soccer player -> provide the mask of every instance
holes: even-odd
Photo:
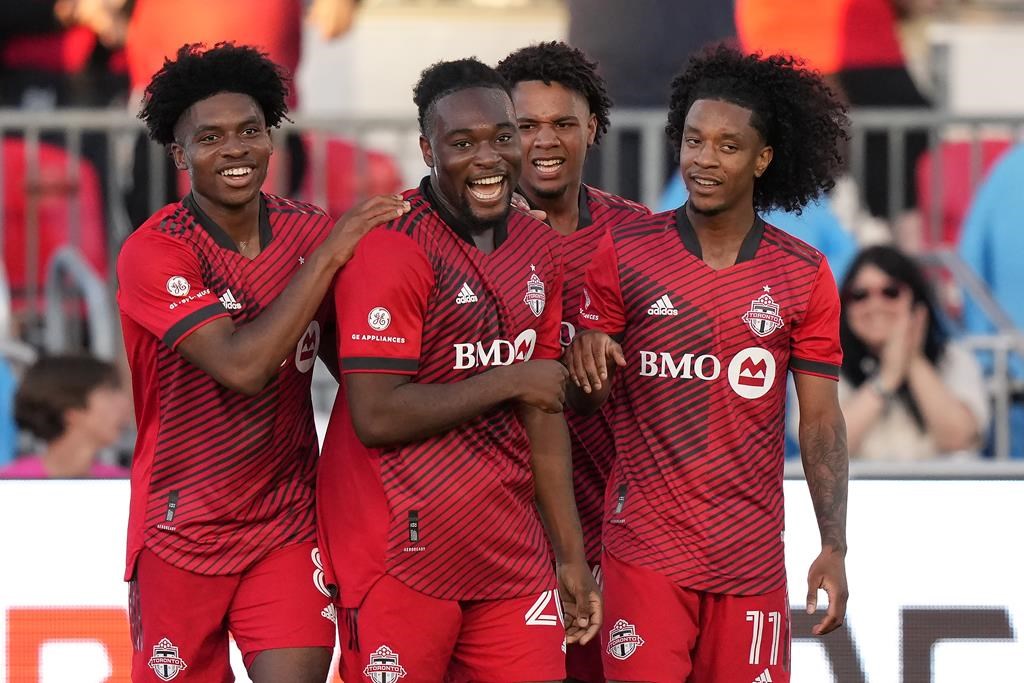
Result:
[[[126,580],[131,580],[130,611],[134,647],[133,680],[234,681],[228,661],[228,631],[234,636],[253,681],[324,681],[334,642],[333,609],[318,572],[314,492],[317,449],[310,394],[311,371],[320,346],[327,343],[330,305],[320,305],[336,271],[350,256],[359,238],[372,226],[402,214],[408,207],[399,196],[373,198],[343,217],[336,225],[317,207],[260,193],[272,150],[270,131],[286,116],[286,81],[276,65],[254,48],[222,43],[209,50],[188,44],[152,78],[140,113],[152,138],[170,148],[176,167],[189,172],[192,190],[182,201],[164,207],[127,239],[118,258],[119,302],[139,428],[133,465]]]
[[[530,205],[545,212],[548,221],[563,237],[563,305],[561,339],[563,346],[569,346],[575,333],[583,277],[598,242],[609,227],[650,213],[644,206],[582,183],[583,166],[588,152],[608,129],[611,102],[594,63],[578,50],[560,42],[545,42],[515,51],[499,63],[496,70],[510,83],[523,149],[523,170],[518,186]],[[591,415],[566,412],[572,443],[574,489],[588,560],[596,577],[600,576],[599,565],[604,492],[614,455],[609,402]],[[599,642],[595,638],[586,646],[567,649],[567,667],[570,678],[593,683],[603,683]]]
[[[813,611],[821,588],[830,596],[828,611],[812,631],[823,635],[842,624],[847,601],[845,524],[848,457],[836,383],[840,362],[838,294],[823,254],[762,220],[757,214],[772,208],[796,210],[831,186],[840,163],[838,147],[845,134],[844,110],[818,76],[784,57],[760,58],[721,48],[695,58],[673,83],[667,131],[680,152],[680,169],[691,199],[681,208],[611,228],[588,269],[580,316],[588,330],[578,335],[570,352],[570,375],[582,391],[570,392],[582,408],[598,406],[616,381],[623,391],[615,416],[616,457],[605,502],[603,575],[606,604],[602,643],[606,676],[613,681],[788,681],[790,640],[783,542],[783,427],[787,369],[794,373],[800,411],[801,453],[823,545],[808,574],[807,610]]]
[[[560,362],[561,239],[550,227],[509,206],[521,171],[521,146],[507,84],[494,70],[473,58],[436,64],[424,71],[415,89],[423,159],[431,171],[418,188],[405,193],[411,212],[364,237],[336,288],[342,381],[320,461],[318,506],[322,544],[339,591],[342,674],[346,680],[461,681],[477,680],[552,681],[564,679],[564,641],[590,641],[600,622],[600,597],[587,565],[572,492],[569,438],[561,411],[567,372]],[[566,603],[566,626],[560,611],[559,588]]]

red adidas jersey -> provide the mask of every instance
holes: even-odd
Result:
[[[759,594],[784,586],[783,521],[783,444],[787,369],[837,379],[842,356],[839,341],[839,301],[834,279],[821,252],[757,218],[733,266],[715,272],[702,259],[699,241],[682,208],[613,228],[600,245],[587,274],[580,314],[583,325],[620,337],[628,364],[615,377],[621,392],[614,419],[616,458],[605,499],[604,542],[607,550],[621,560],[661,572],[686,588],[727,594]]]
[[[253,261],[240,254],[231,238],[198,207],[190,194],[181,202],[163,207],[124,242],[118,261],[118,301],[132,380],[138,431],[133,462],[126,579],[131,578],[138,553],[146,547],[171,565],[200,574],[237,574],[277,547],[315,539],[314,493],[317,446],[310,393],[311,373],[324,327],[331,319],[329,306],[323,306],[275,377],[258,396],[249,397],[225,388],[174,350],[188,334],[214,319],[229,316],[240,326],[258,316],[283,290],[301,264],[327,236],[333,221],[317,207],[263,194],[260,213],[261,252]]]
[[[614,396],[597,412],[586,417],[567,410],[566,415],[572,442],[574,491],[585,543],[586,555],[591,564],[599,562],[601,547],[601,526],[606,482],[614,459],[614,444],[610,422],[614,401]],[[561,336],[563,347],[568,346],[575,334],[585,272],[601,236],[612,226],[632,221],[651,212],[645,206],[583,184],[580,191],[579,223],[576,231],[562,238],[564,270],[562,331]]]
[[[343,607],[358,607],[369,588],[384,573],[427,595],[452,601],[517,597],[550,589],[554,581],[549,543],[535,507],[529,441],[511,405],[502,406],[443,434],[418,442],[382,449],[365,448],[355,434],[344,389],[336,399],[320,462],[318,508],[322,550],[327,554]],[[405,374],[420,383],[449,383],[465,380],[494,366],[560,357],[559,327],[562,310],[561,243],[552,228],[516,210],[511,213],[494,252],[487,255],[474,246],[467,230],[431,199],[428,179],[418,189],[404,193],[412,211],[365,236],[339,277],[335,293],[341,371]]]

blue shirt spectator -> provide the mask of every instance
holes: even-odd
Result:
[[[16,381],[8,363],[0,358],[0,467],[13,460],[16,451],[17,435],[17,430],[14,420],[13,399],[16,388]]]
[[[992,295],[1018,330],[1024,328],[1024,279],[1021,275],[1021,258],[1024,253],[1024,186],[1024,145],[1016,145],[1000,159],[976,193],[963,226],[959,246],[959,256],[989,288]],[[964,323],[966,331],[973,334],[991,334],[997,329],[969,294],[964,297]],[[1014,457],[1024,457],[1024,406],[1019,402],[1011,410],[1011,452]],[[1016,356],[1011,358],[1011,374],[1017,378],[1024,378],[1024,360]],[[982,357],[983,364],[991,367],[991,359]]]
[[[807,205],[801,214],[779,211],[773,211],[762,215],[763,220],[793,235],[821,251],[826,257],[837,281],[841,281],[858,250],[856,240],[843,226],[829,204],[828,199],[821,199]],[[657,211],[664,211],[676,208],[684,203],[688,196],[684,185],[680,176],[676,175],[665,189]]]

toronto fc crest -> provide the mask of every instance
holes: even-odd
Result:
[[[163,681],[170,681],[177,677],[180,671],[188,668],[185,662],[179,656],[179,648],[173,645],[167,638],[162,638],[153,648],[153,654],[148,662],[148,666],[153,669],[157,677]]]
[[[634,626],[623,619],[618,619],[609,631],[607,651],[614,659],[624,660],[631,656],[645,641],[638,635]]]
[[[764,294],[751,301],[750,309],[742,315],[742,319],[758,337],[765,337],[784,326],[784,320],[779,314],[779,306],[769,294],[770,288],[766,285]]]
[[[378,649],[370,654],[370,660],[363,672],[373,683],[396,683],[400,678],[404,678],[407,674],[406,670],[399,663],[399,656],[386,645],[381,645]]]
[[[536,317],[540,316],[544,310],[546,301],[545,286],[543,282],[535,272],[532,272],[528,280],[524,302],[531,310]],[[531,270],[535,271],[536,267],[531,264]]]

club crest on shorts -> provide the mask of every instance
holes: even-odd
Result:
[[[539,277],[536,272],[532,272],[528,280],[524,302],[531,310],[536,317],[540,316],[544,310],[546,301],[545,284]],[[531,271],[536,271],[536,267],[531,264]]]
[[[404,678],[407,674],[406,670],[399,663],[399,656],[386,645],[382,645],[371,654],[369,663],[364,669],[363,673],[374,683],[396,683],[400,678]]]
[[[170,681],[177,677],[180,671],[187,668],[186,662],[179,657],[179,649],[166,638],[162,638],[153,648],[153,654],[148,663],[149,667],[153,669],[157,677],[164,681]]]
[[[742,319],[758,337],[765,337],[784,326],[784,320],[779,314],[779,306],[769,294],[770,288],[766,285],[764,294],[751,301],[750,309],[742,315]]]
[[[645,642],[636,632],[635,626],[622,619],[618,619],[609,631],[609,638],[606,650],[611,656],[619,660],[624,660],[631,656]]]

